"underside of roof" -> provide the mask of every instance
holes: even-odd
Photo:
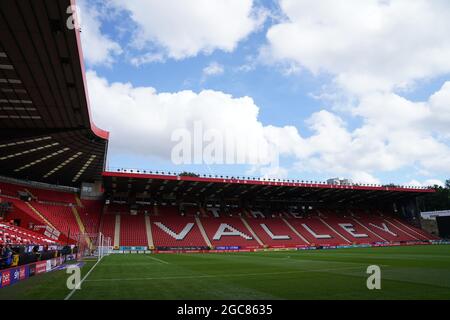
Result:
[[[0,175],[61,185],[78,186],[81,182],[99,179],[104,168],[108,138],[108,133],[97,128],[92,122],[89,104],[80,39],[80,30],[68,27],[67,22],[71,18],[67,8],[75,3],[70,0],[49,0],[29,1],[1,0],[0,5]]]
[[[103,178],[105,191],[108,196],[125,199],[137,199],[153,201],[176,201],[180,200],[197,202],[202,201],[262,201],[275,202],[279,201],[294,202],[334,203],[383,202],[392,202],[406,199],[410,199],[435,191],[431,189],[416,189],[393,187],[356,186],[340,186],[312,183],[279,182],[259,180],[246,180],[215,178],[207,178],[165,175],[145,174],[136,174],[113,172],[103,172]]]

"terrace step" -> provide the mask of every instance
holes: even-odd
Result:
[[[400,228],[399,227],[388,220],[386,219],[383,220],[385,221],[392,226],[402,232],[406,234],[412,238],[416,240],[420,240],[420,239],[416,237],[404,230]]]
[[[154,248],[154,244],[152,232],[151,227],[151,222],[150,218],[148,214],[145,214],[144,219],[145,217],[146,233],[147,233],[148,245],[149,248]]]
[[[369,232],[370,233],[371,233],[377,237],[385,242],[389,242],[388,241],[373,231],[368,228],[357,220],[358,219],[353,218],[352,220],[354,221]]]
[[[423,239],[427,239],[427,237],[420,233],[415,230],[409,226],[398,220],[394,218],[393,220],[411,232],[417,235],[418,237],[419,235],[419,238]]]
[[[24,190],[30,195],[33,200],[36,200],[37,198],[32,192],[25,188]]]
[[[85,234],[85,239],[87,244],[90,249],[92,248],[92,242],[88,235],[87,235],[85,227],[83,223],[76,207],[74,206],[71,207],[74,216],[77,223],[81,234]]]
[[[321,218],[318,219],[323,223],[330,229],[337,234],[344,240],[348,243],[352,243],[351,242],[329,224],[324,220]]]
[[[198,228],[199,226],[200,232],[206,244],[210,247],[212,247],[212,245],[209,239],[201,221],[200,221],[199,217],[196,216],[195,218]]]
[[[49,226],[53,228],[55,230],[59,230],[42,214],[33,206],[28,202],[25,202],[28,207],[38,216]]]
[[[241,216],[241,219],[243,223],[248,230],[256,241],[262,246],[266,246],[264,244],[256,234],[254,231],[245,219],[245,218]]]
[[[84,206],[81,200],[78,195],[75,195],[76,204],[80,207],[83,208]]]
[[[120,214],[116,214],[115,218],[115,222],[114,239],[114,247],[119,247],[120,245],[120,226],[121,222],[120,218]]]
[[[299,233],[284,217],[282,219],[285,223],[292,231],[293,232],[301,239],[308,244],[310,244],[310,242]]]

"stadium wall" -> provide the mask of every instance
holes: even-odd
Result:
[[[50,272],[59,269],[57,268],[65,263],[65,257],[59,257],[43,261],[36,262],[25,265],[14,267],[8,269],[0,270],[0,288],[4,288],[25,280],[36,275]],[[78,258],[77,255],[73,255],[71,260],[75,260]]]
[[[436,236],[440,236],[440,235],[437,222],[436,220],[425,219],[421,218],[421,226],[423,230],[431,234]]]

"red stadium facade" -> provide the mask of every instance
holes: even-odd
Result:
[[[156,250],[160,251],[249,250],[264,249],[328,247],[362,245],[391,245],[427,243],[438,238],[423,231],[415,224],[417,213],[415,203],[417,197],[432,190],[420,189],[391,190],[383,187],[337,187],[314,184],[292,185],[286,182],[243,181],[222,179],[218,182],[208,178],[193,178],[189,177],[103,172],[104,194],[100,197],[91,200],[76,192],[65,192],[33,187],[26,183],[0,183],[0,201],[12,207],[2,215],[4,226],[26,229],[31,232],[55,230],[58,235],[57,241],[76,243],[80,234],[95,234],[99,232],[112,239],[112,243],[117,250]],[[18,243],[30,243],[25,238]]]

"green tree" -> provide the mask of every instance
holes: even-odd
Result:
[[[419,200],[419,204],[422,211],[450,210],[450,179],[448,179],[445,184],[445,188],[441,186],[434,186],[435,192],[427,195],[420,199]]]
[[[179,174],[179,176],[194,177],[199,177],[199,175],[191,172],[183,172]]]

